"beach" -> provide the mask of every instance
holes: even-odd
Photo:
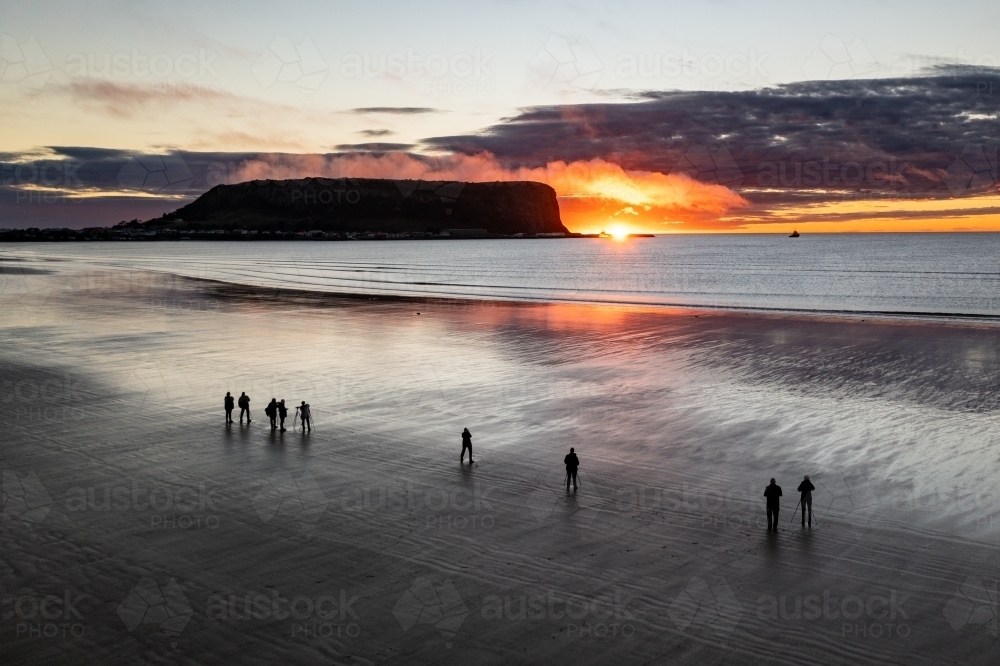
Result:
[[[0,264],[3,510],[0,582],[5,663],[311,664],[438,663],[942,664],[995,662],[997,655],[997,588],[1000,325],[992,321],[703,309],[591,303],[528,303],[337,294],[226,283],[130,268],[89,267],[75,261],[5,258]],[[271,431],[263,407],[273,397],[313,408],[314,430]],[[225,426],[222,405],[225,392],[250,395],[253,424]],[[763,490],[772,476],[783,489],[779,532],[766,532]],[[813,527],[801,528],[795,488],[807,473],[815,484]],[[567,494],[563,458],[573,446],[579,455],[581,488]],[[461,430],[471,430],[476,464],[460,466]]]

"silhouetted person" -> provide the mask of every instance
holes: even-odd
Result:
[[[464,456],[467,449],[469,453],[470,465],[473,463],[472,450],[472,440],[470,431],[466,427],[462,433],[462,449],[460,457],[460,463],[464,462]]]
[[[311,415],[310,406],[304,401],[302,401],[301,405],[296,408],[302,421],[303,433],[307,430],[311,432]],[[471,452],[470,457],[471,459]]]
[[[286,431],[284,426],[284,422],[287,416],[287,407],[283,398],[277,405],[277,409],[280,420],[280,431],[282,432]]]
[[[776,485],[774,478],[770,478],[770,484],[765,488],[764,495],[767,499],[766,506],[768,525],[768,530],[772,530],[772,524],[775,533],[778,529],[779,499],[783,493],[780,487]]]
[[[563,459],[566,466],[567,475],[566,479],[567,491],[569,490],[570,482],[572,480],[574,490],[576,490],[578,486],[578,475],[579,459],[575,453],[575,449],[571,447],[570,453]]]
[[[805,527],[806,523],[806,512],[808,508],[808,523],[811,528],[812,508],[812,498],[811,494],[815,487],[810,481],[808,475],[805,475],[803,480],[799,485],[797,489],[801,494],[800,501],[802,512],[802,526]]]
[[[246,414],[247,420],[248,425],[251,421],[250,412],[249,410],[250,400],[248,396],[243,391],[238,401],[238,405],[241,409],[240,414],[240,422],[242,425],[244,412]]]
[[[227,392],[224,401],[224,407],[226,415],[226,423],[229,424],[233,423],[232,412],[235,407],[235,401],[229,392]]]
[[[277,428],[276,420],[277,414],[277,403],[276,399],[272,398],[271,402],[265,407],[265,414],[269,417],[272,430]]]

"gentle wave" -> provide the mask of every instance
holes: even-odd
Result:
[[[0,250],[2,256],[59,257],[101,266],[159,271],[187,277],[269,288],[351,294],[527,301],[585,302],[630,305],[739,309],[829,314],[919,316],[992,319],[1000,316],[1000,234],[875,234],[871,235],[816,235],[793,239],[770,235],[672,236],[616,242],[602,239],[399,241],[371,242],[218,242],[50,244],[11,244]]]

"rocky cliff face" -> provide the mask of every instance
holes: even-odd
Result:
[[[567,232],[561,221],[555,190],[547,185],[534,182],[473,183],[374,179],[338,179],[309,178],[297,180],[269,180],[217,186],[173,213],[147,223],[152,226],[182,229],[235,229],[297,231],[315,230],[345,232],[380,231],[394,233],[408,231],[434,231],[450,228],[481,228],[496,234]]]

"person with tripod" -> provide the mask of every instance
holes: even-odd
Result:
[[[570,453],[564,458],[567,473],[566,482],[567,491],[569,491],[570,481],[572,480],[574,492],[578,486],[578,475],[579,459],[575,453],[575,449],[571,447]]]
[[[808,524],[811,529],[812,517],[812,498],[811,494],[815,487],[811,482],[808,475],[805,475],[803,480],[799,485],[797,489],[800,493],[800,505],[802,513],[802,527],[806,527],[806,513],[808,508]]]
[[[311,433],[311,415],[310,406],[304,401],[302,401],[300,406],[295,407],[302,422],[303,432],[310,431]]]

